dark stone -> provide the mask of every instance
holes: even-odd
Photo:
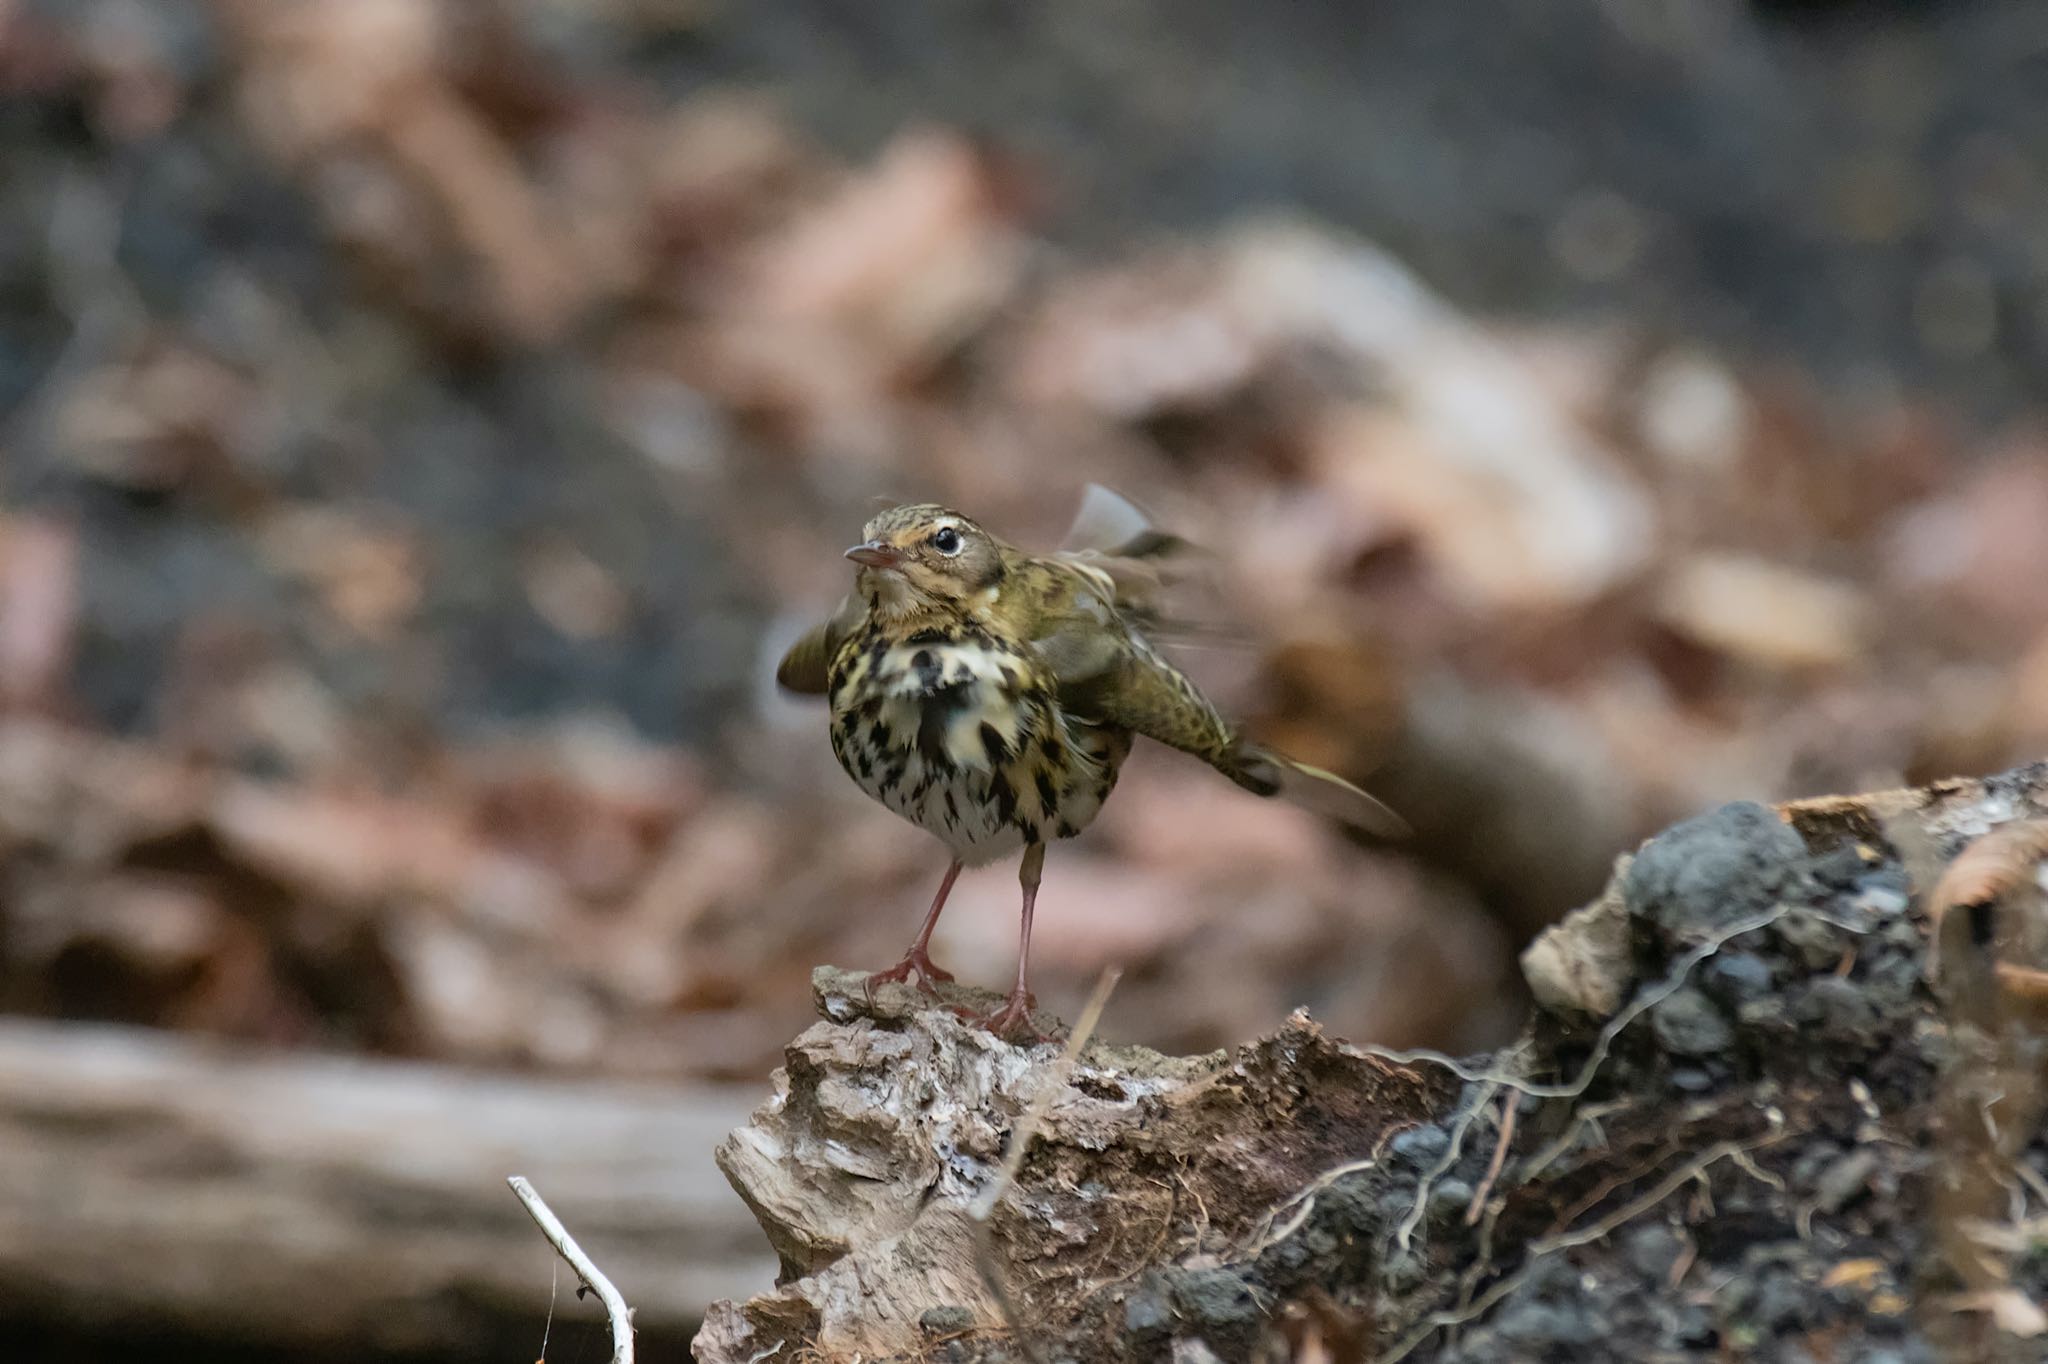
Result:
[[[1851,902],[1852,907],[1862,913],[1881,919],[1892,919],[1904,914],[1910,905],[1909,893],[1900,886],[1886,882],[1871,882],[1859,887]]]
[[[1694,937],[1730,921],[1768,908],[1808,855],[1803,841],[1773,810],[1753,802],[1736,802],[1676,825],[1644,846],[1632,861],[1624,883],[1624,897],[1632,916],[1650,921],[1669,937]]]
[[[1850,936],[1835,924],[1811,914],[1794,912],[1779,920],[1773,930],[1776,937],[1789,948],[1809,970],[1823,970],[1835,966],[1849,948]]]
[[[1814,1143],[1800,1154],[1792,1165],[1790,1173],[1791,1182],[1797,1187],[1807,1189],[1814,1187],[1823,1172],[1832,1165],[1842,1152],[1842,1147],[1824,1139],[1816,1139]]]
[[[1809,872],[1819,884],[1833,891],[1849,891],[1867,880],[1870,867],[1853,843],[1843,843],[1810,859]]]
[[[1781,1266],[1770,1266],[1760,1270],[1750,1303],[1752,1321],[1773,1332],[1787,1331],[1802,1324],[1808,1311],[1808,1294],[1806,1288],[1791,1271]]]
[[[1649,1279],[1661,1282],[1667,1277],[1683,1251],[1683,1243],[1677,1234],[1662,1224],[1651,1223],[1631,1230],[1623,1240],[1624,1255],[1627,1262]]]
[[[1789,1017],[1786,1003],[1782,998],[1768,997],[1743,1002],[1736,1009],[1737,1020],[1745,1031],[1764,1033],[1781,1030],[1789,1026]]]
[[[1852,979],[1824,975],[1811,981],[1798,997],[1794,1014],[1800,1023],[1819,1028],[1826,1038],[1839,1041],[1868,1041],[1881,1023],[1879,1010],[1864,987]]]
[[[1449,1147],[1449,1136],[1442,1128],[1426,1124],[1407,1129],[1395,1136],[1389,1144],[1389,1152],[1396,1161],[1418,1168],[1433,1165]]]
[[[1381,1276],[1387,1290],[1396,1295],[1408,1293],[1418,1287],[1424,1280],[1426,1268],[1421,1258],[1412,1250],[1396,1250],[1382,1263]]]
[[[930,1308],[921,1314],[919,1321],[920,1328],[926,1333],[934,1335],[952,1335],[972,1329],[976,1321],[970,1308],[960,1305],[942,1305]]]
[[[1652,1027],[1660,1047],[1673,1055],[1698,1057],[1721,1054],[1729,1048],[1735,1038],[1732,1024],[1714,1003],[1697,988],[1686,985],[1651,1008]]]
[[[1181,1272],[1174,1275],[1174,1296],[1182,1312],[1189,1320],[1210,1326],[1235,1327],[1261,1321],[1262,1314],[1256,1295],[1241,1273],[1233,1269],[1216,1268]]]
[[[1879,1166],[1878,1153],[1868,1149],[1858,1149],[1852,1151],[1827,1168],[1815,1183],[1815,1201],[1821,1209],[1830,1213],[1839,1211],[1867,1191],[1870,1179]]]
[[[1605,1328],[1590,1303],[1574,1302],[1561,1304],[1539,1301],[1521,1301],[1513,1304],[1501,1312],[1495,1322],[1495,1330],[1503,1339],[1532,1348],[1588,1344],[1605,1337]]]
[[[1666,1331],[1670,1345],[1681,1348],[1702,1349],[1719,1344],[1719,1330],[1711,1310],[1705,1305],[1697,1303],[1686,1303],[1674,1307]]]
[[[1472,1186],[1464,1180],[1449,1178],[1441,1181],[1434,1186],[1429,1197],[1427,1207],[1428,1214],[1432,1219],[1445,1220],[1462,1215],[1471,1204],[1474,1194]]]
[[[1671,1075],[1671,1082],[1674,1087],[1684,1092],[1694,1094],[1705,1093],[1714,1088],[1716,1082],[1714,1076],[1706,1070],[1698,1067],[1687,1066],[1675,1069]]]
[[[1708,960],[1701,969],[1701,986],[1715,998],[1731,1006],[1763,997],[1772,989],[1773,979],[1770,964],[1754,952],[1723,951]]]
[[[1135,1337],[1152,1337],[1163,1333],[1170,1329],[1175,1319],[1175,1314],[1167,1293],[1152,1275],[1126,1300],[1124,1313],[1126,1330]]]

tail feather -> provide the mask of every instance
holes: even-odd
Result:
[[[1310,764],[1299,762],[1263,746],[1241,742],[1233,750],[1231,765],[1224,770],[1242,787],[1262,796],[1277,796],[1311,812],[1334,818],[1360,830],[1387,838],[1405,837],[1412,831],[1404,819],[1378,799],[1336,773]]]

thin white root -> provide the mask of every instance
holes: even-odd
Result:
[[[580,1247],[526,1178],[517,1175],[507,1178],[508,1185],[548,1241],[577,1274],[582,1283],[599,1297],[605,1308],[613,1343],[612,1364],[633,1364],[633,1330],[630,1310],[618,1290]]]

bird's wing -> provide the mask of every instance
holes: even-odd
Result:
[[[1189,678],[1155,651],[1124,612],[1118,583],[1096,562],[1080,562],[1063,555],[1037,561],[1041,588],[1033,645],[1056,679],[1061,707],[1075,715],[1141,734],[1202,759],[1242,787],[1262,796],[1276,796],[1382,836],[1400,836],[1409,831],[1405,822],[1376,798],[1334,772],[1296,761],[1244,737]]]
[[[1063,554],[1035,561],[1033,577],[1040,583],[1031,642],[1057,682],[1062,707],[1078,715],[1140,733],[1213,762],[1232,741],[1232,729],[1190,679],[1159,655],[1132,623],[1144,610],[1126,594],[1125,585],[1101,560],[1082,560]]]
[[[802,694],[823,695],[828,691],[830,667],[840,645],[858,623],[861,604],[856,596],[849,594],[829,618],[813,627],[795,642],[784,655],[777,669],[776,680],[785,689]]]
[[[1107,595],[1118,614],[1153,639],[1222,638],[1226,632],[1215,627],[1169,617],[1164,601],[1191,577],[1190,563],[1200,552],[1182,537],[1160,530],[1143,511],[1125,497],[1101,485],[1088,484],[1071,528],[1050,561],[1092,571],[1108,579]]]
[[[1086,486],[1075,518],[1060,546],[1060,552],[1116,554],[1128,552],[1125,547],[1156,531],[1150,518],[1130,500],[1102,485],[1090,483]]]

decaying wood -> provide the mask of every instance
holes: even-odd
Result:
[[[1771,1350],[1965,1349],[1984,1359],[2025,1358],[2048,1278],[2006,1254],[1990,1279],[1948,1263],[1956,1244],[2024,1245],[2048,1220],[2039,1132],[2008,1127],[1997,1149],[1976,1150],[1956,1132],[1982,1105],[1944,1077],[1969,1074],[1968,1006],[1927,986],[1928,896],[1943,867],[1985,833],[2048,813],[2048,763],[1989,779],[1779,806],[1732,805],[1676,827],[1619,861],[1607,892],[1536,945],[1525,960],[1541,1008],[1520,1043],[1492,1058],[1397,1055],[1336,1041],[1299,1014],[1271,1038],[1191,1059],[1094,1043],[1063,1076],[1056,1047],[1013,1048],[904,989],[866,1001],[859,977],[822,967],[813,984],[822,1020],[789,1046],[773,1098],[719,1148],[718,1164],[759,1219],[782,1264],[777,1288],[711,1308],[694,1348],[700,1364],[756,1364],[763,1360],[1071,1358],[1084,1361],[1298,1357],[1305,1334],[1353,1341],[1344,1359],[1497,1361],[1566,1356],[1599,1338],[1619,1357],[1701,1357]],[[1045,1123],[991,1221],[1011,1321],[976,1271],[972,1211],[992,1188],[1012,1126],[1042,1098]],[[1958,1166],[2000,1199],[1959,1202],[1927,1187],[1928,1173]]]
[[[742,1305],[716,1304],[696,1345],[700,1361],[743,1361],[802,1340],[829,1354],[891,1356],[919,1351],[935,1331],[1008,1327],[976,1269],[973,1213],[1000,1173],[1009,1128],[1057,1076],[1057,1046],[1016,1047],[892,987],[869,1007],[860,976],[821,967],[813,981],[823,1021],[792,1043],[773,1099],[718,1149],[718,1163],[760,1219],[783,1263],[785,1286]],[[1102,1290],[1162,1261],[1247,1249],[1306,1185],[1330,1169],[1366,1158],[1392,1131],[1442,1102],[1442,1084],[1341,1045],[1299,1016],[1277,1035],[1232,1052],[1175,1059],[1144,1049],[1090,1045],[1054,1099],[1011,1192],[991,1214],[1002,1274],[1039,1320],[1065,1319]]]
[[[243,1338],[270,1346],[476,1352],[496,1340],[533,1358],[556,1277],[553,1254],[504,1187],[507,1174],[530,1174],[633,1301],[643,1335],[677,1353],[707,1300],[751,1289],[773,1270],[756,1230],[710,1163],[711,1146],[746,1110],[730,1091],[546,1080],[389,1062],[239,1053],[149,1031],[0,1021],[0,1310],[11,1318],[60,1318],[221,1341]],[[592,1306],[573,1303],[574,1275],[562,1274],[555,1323],[595,1318]]]

